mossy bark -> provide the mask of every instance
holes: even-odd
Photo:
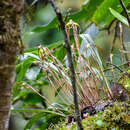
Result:
[[[10,115],[11,101],[12,90],[14,81],[14,72],[16,60],[16,57],[19,51],[18,40],[19,42],[20,37],[20,33],[19,24],[21,19],[24,1],[25,0],[0,0],[0,130],[7,130],[8,128],[8,123]]]

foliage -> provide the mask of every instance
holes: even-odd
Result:
[[[112,9],[114,6],[114,9],[120,12],[122,11],[122,10],[121,6],[120,8],[118,7],[120,4],[118,0],[109,1],[107,0],[99,0],[95,2],[95,0],[89,0],[87,3],[82,6],[81,10],[73,14],[70,14],[67,20],[67,22],[71,19],[76,22],[78,22],[82,20],[86,20],[84,21],[87,22],[90,20],[93,20],[95,23],[101,27],[106,27],[111,23],[114,18],[110,13],[109,10],[110,6]],[[39,26],[33,29],[32,32],[41,32],[51,28],[57,27],[58,23],[57,17],[55,17],[51,22],[46,25]],[[129,2],[129,0],[124,0],[125,5],[127,6]]]
[[[59,41],[47,46],[40,46],[33,48],[27,48],[24,52],[24,54],[18,57],[16,68],[16,83],[13,90],[13,103],[14,109],[12,109],[12,112],[21,112],[24,118],[28,118],[28,123],[26,124],[25,129],[37,128],[37,129],[41,130],[50,128],[54,129],[57,123],[56,129],[69,129],[70,127],[65,125],[65,119],[69,116],[75,116],[74,111],[73,97],[73,93],[70,80],[70,72],[68,68],[68,60],[66,57],[66,51],[64,45],[63,40],[59,40]],[[118,69],[106,64],[102,58],[99,53],[99,49],[95,45],[90,35],[86,34],[82,34],[83,28],[80,33],[79,23],[83,22],[85,26],[90,25],[92,21],[102,28],[108,27],[114,19],[113,15],[123,22],[124,20],[127,25],[127,22],[124,17],[120,15],[122,9],[119,5],[119,1],[117,0],[110,1],[106,0],[90,0],[83,4],[79,11],[69,14],[66,18],[65,14],[64,17],[68,23],[66,25],[66,30],[71,43],[72,50],[72,54],[74,61],[74,65],[76,74],[77,86],[79,100],[80,112],[84,107],[92,105],[105,98],[107,99],[111,99],[112,93],[110,87],[110,80],[115,81],[115,73],[121,74]],[[110,107],[103,112],[99,112],[94,116],[90,116],[82,121],[83,126],[88,129],[102,128],[117,127],[117,123],[125,121],[126,125],[127,123],[128,114],[123,106],[123,103],[115,103],[114,107]],[[45,25],[39,25],[30,31],[29,30],[24,34],[23,39],[27,37],[33,33],[34,35],[37,33],[43,32],[51,28],[58,28],[58,21],[56,16],[50,22]],[[114,54],[112,61],[110,58],[110,62],[120,65],[119,60],[121,63],[121,54],[119,50],[115,53],[115,49],[112,53]],[[122,83],[126,89],[129,85],[129,77],[125,77],[121,78],[118,75],[116,81]],[[85,53],[80,50],[82,42],[86,42]],[[112,76],[108,77],[105,75],[109,74],[105,71],[107,68]],[[71,129],[76,129],[76,125],[74,122],[71,126]],[[129,0],[124,0],[125,5],[128,5]],[[93,67],[91,63],[91,57],[93,60],[95,65]],[[14,105],[19,104],[22,109],[19,109]],[[117,113],[119,114],[117,120],[116,117]],[[60,123],[62,127],[63,128],[59,128]],[[108,120],[112,117],[112,120]],[[122,70],[124,68],[121,66]],[[126,66],[125,70],[128,68]]]

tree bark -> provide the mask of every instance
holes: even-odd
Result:
[[[20,31],[19,24],[21,19],[24,1],[25,0],[0,0],[0,130],[7,130],[8,128],[8,124],[10,116],[11,100],[12,90],[14,81],[15,65],[16,61],[16,57],[19,51],[19,47],[18,42],[20,38]]]

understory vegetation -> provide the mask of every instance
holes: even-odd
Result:
[[[24,13],[21,25],[22,40],[24,44],[21,55],[17,57],[15,86],[13,88],[13,93],[11,115],[20,118],[23,129],[28,130],[72,130],[81,129],[78,123],[78,116],[80,116],[81,123],[84,130],[117,130],[121,129],[128,130],[130,125],[130,102],[129,100],[130,90],[130,23],[129,19],[130,7],[130,0],[88,0],[80,1],[76,0],[75,2],[77,6],[73,8],[74,3],[69,2],[56,1],[50,0],[41,2],[41,1],[27,1],[27,8]],[[55,6],[52,6],[56,2],[60,9],[57,11]],[[78,112],[76,105],[78,105],[80,115],[77,114]],[[63,18],[65,26],[61,24]],[[60,17],[60,13],[62,14],[62,18]],[[67,47],[67,39],[69,43]],[[18,44],[22,44],[20,40]]]

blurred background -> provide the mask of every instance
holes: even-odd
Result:
[[[56,15],[53,9],[50,4],[47,4],[47,6],[45,0],[40,0],[37,4],[33,6],[31,12],[30,10],[30,14],[25,12],[25,13],[22,20],[21,25],[22,31],[22,35],[23,41],[27,48],[28,47],[34,47],[40,45],[48,45],[52,43],[54,43],[60,40],[62,40],[62,35],[59,28],[59,31],[57,27],[57,29],[50,29],[46,31],[39,33],[34,33],[28,34],[28,32],[38,25],[45,25],[49,23]],[[71,13],[80,10],[81,5],[82,5],[85,0],[56,0],[57,3],[61,10],[64,15],[67,15],[67,13]],[[28,4],[29,5],[33,3],[33,0],[26,0]]]

